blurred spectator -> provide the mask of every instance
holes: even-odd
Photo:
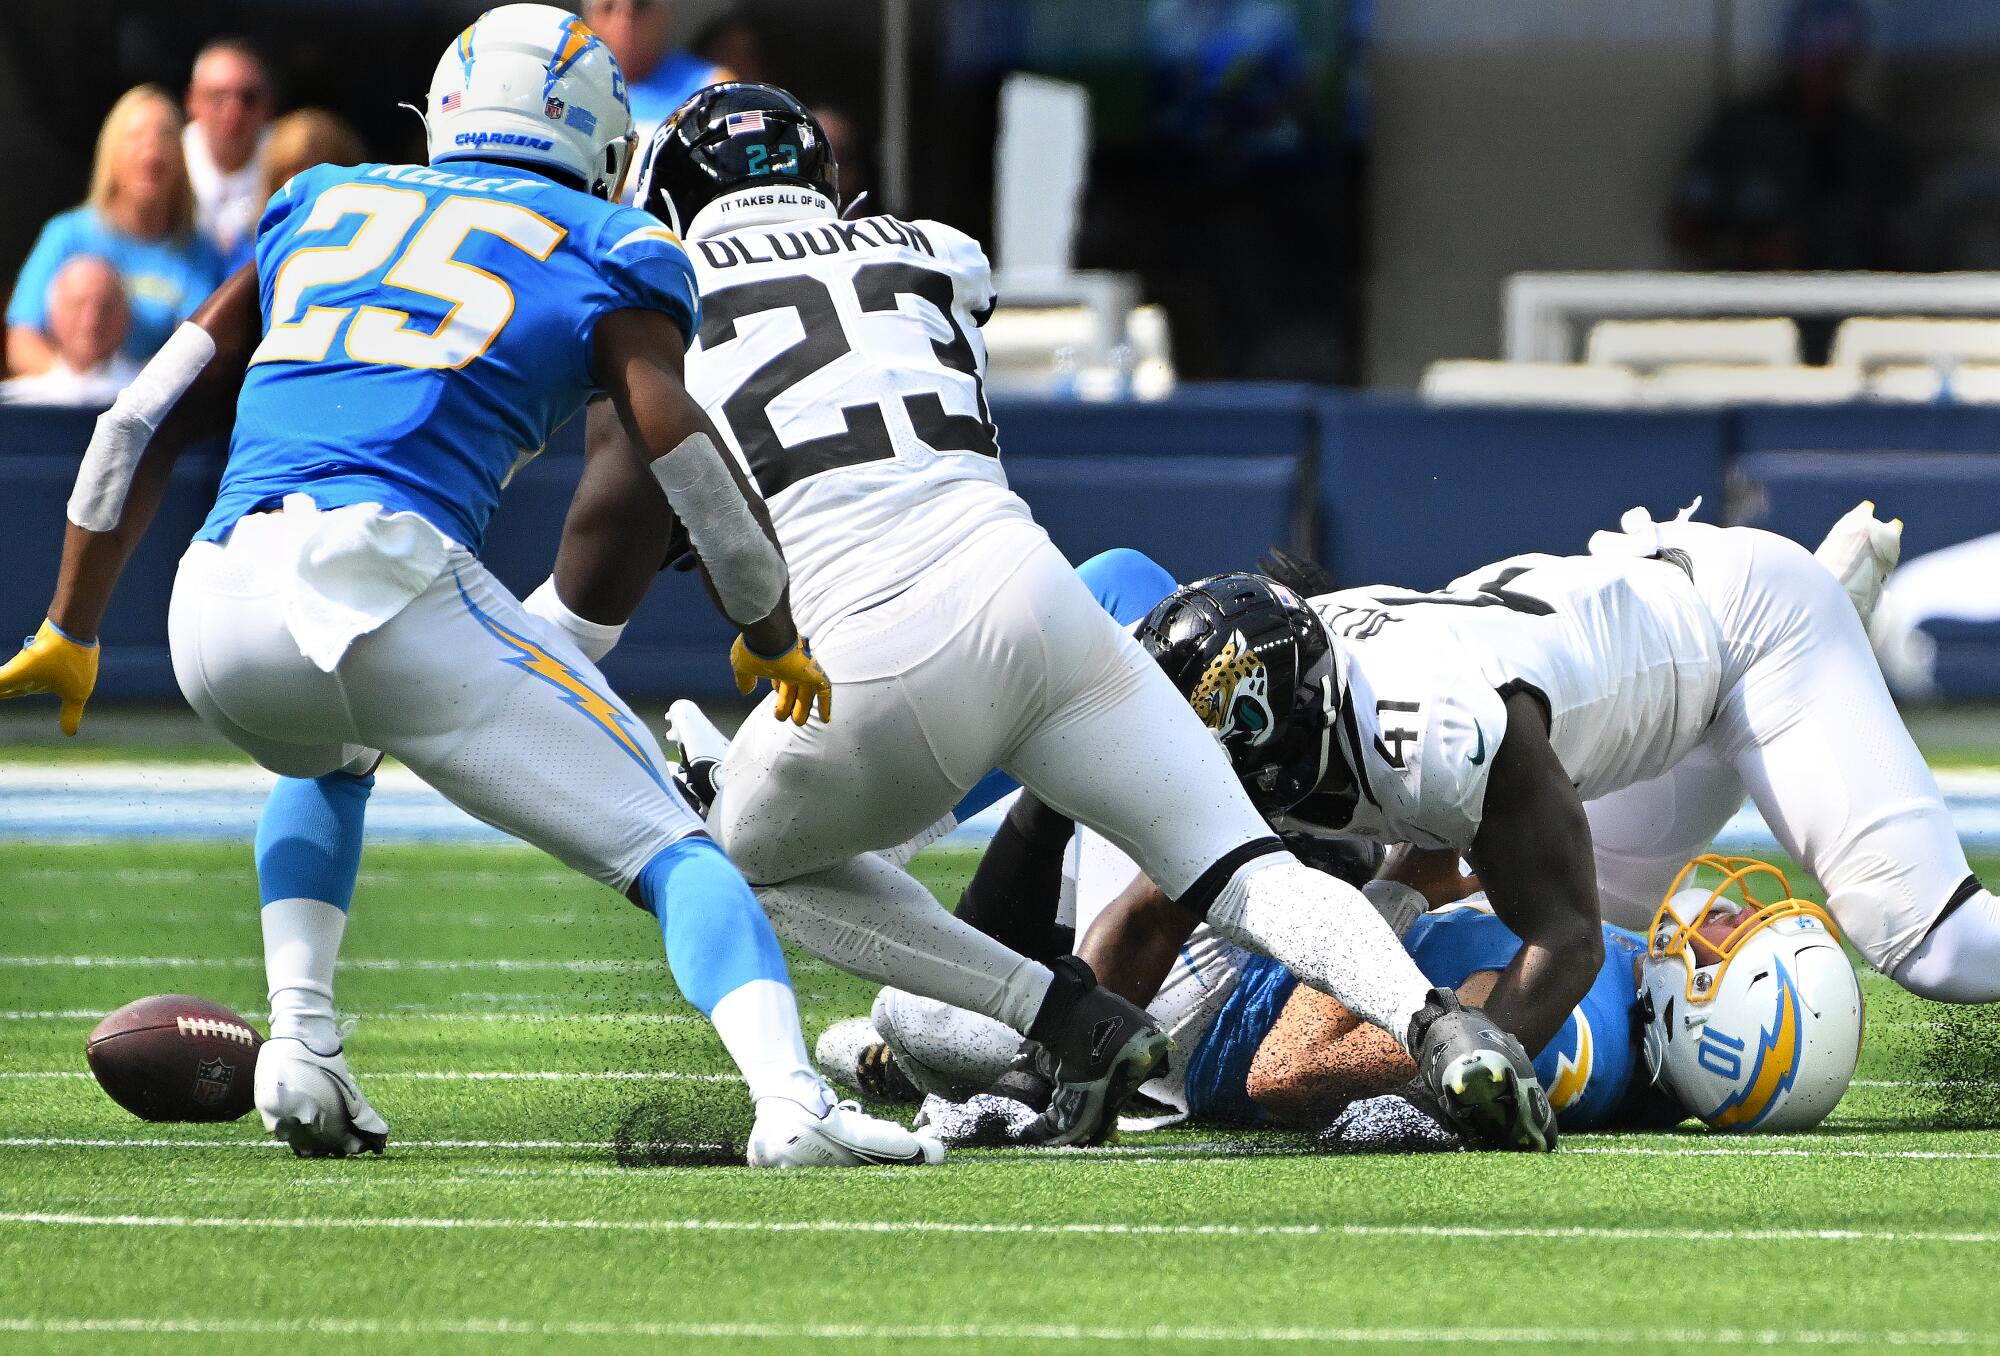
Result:
[[[17,376],[48,371],[56,356],[49,337],[48,300],[51,283],[64,262],[78,254],[94,254],[107,260],[120,272],[132,318],[121,352],[143,363],[223,278],[222,261],[211,244],[194,229],[193,197],[180,144],[181,118],[172,98],[159,86],[143,85],[126,92],[107,115],[99,135],[87,202],[46,222],[19,274],[6,314],[8,370]]]
[[[765,55],[761,33],[749,19],[739,14],[725,14],[702,29],[690,44],[690,50],[699,58],[730,74],[730,78],[768,83],[771,79],[770,66]]]
[[[187,124],[182,135],[186,162],[196,201],[196,224],[226,259],[253,233],[267,198],[259,195],[262,179],[258,164],[273,106],[269,75],[260,57],[241,40],[226,38],[209,43],[196,58],[186,98]]]
[[[131,321],[129,308],[116,270],[107,260],[87,253],[73,256],[57,271],[46,298],[47,322],[55,354],[49,370],[0,383],[0,399],[11,403],[107,405],[137,373],[139,365],[118,351]]]
[[[297,174],[321,164],[353,165],[361,163],[367,154],[359,136],[347,122],[329,110],[306,107],[279,118],[268,131],[259,160],[256,199],[260,209],[287,182]],[[254,259],[256,234],[254,229],[240,240],[227,261],[229,272]]]
[[[822,105],[811,109],[822,129],[839,168],[839,184],[843,208],[874,188],[869,154],[857,124],[842,108],[832,105]],[[879,202],[871,202],[865,206],[870,214],[891,211],[891,207]]]
[[[1871,36],[1869,14],[1854,0],[1797,0],[1785,18],[1781,42],[1783,70],[1776,85],[1726,108],[1696,142],[1672,194],[1670,234],[1696,267],[1712,269],[1890,269],[1909,266],[1899,245],[1913,193],[1913,178],[1905,148],[1881,121],[1858,106],[1849,87]]]
[[[584,0],[581,13],[587,24],[602,37],[625,75],[641,151],[657,127],[688,97],[704,86],[736,78],[730,69],[687,50],[670,48],[668,38],[673,10],[667,0]]]

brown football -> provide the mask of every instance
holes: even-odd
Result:
[[[167,1122],[217,1122],[237,1119],[253,1107],[255,1062],[263,1038],[240,1015],[217,1003],[188,995],[161,995],[135,1000],[104,1018],[90,1034],[86,1047],[87,1062],[101,1087],[118,1104],[142,1119]]]

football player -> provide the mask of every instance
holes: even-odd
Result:
[[[57,591],[42,629],[0,673],[0,695],[54,691],[73,734],[98,668],[97,629],[119,572],[154,511],[172,460],[191,439],[235,423],[217,503],[179,566],[169,619],[176,677],[202,718],[266,767],[286,776],[258,833],[272,1033],[258,1060],[255,1102],[268,1128],[301,1155],[381,1151],[388,1127],[355,1086],[334,1020],[333,976],[354,883],[366,781],[384,751],[398,758],[456,804],[626,894],[658,916],[677,984],[712,1021],[756,1101],[748,1160],[767,1165],[936,1162],[942,1149],[838,1101],[808,1063],[781,951],[747,886],[673,790],[657,744],[563,630],[524,610],[475,557],[509,471],[600,391],[627,436],[595,445],[585,479],[614,473],[674,508],[726,614],[743,629],[731,655],[740,683],[773,680],[782,714],[828,713],[829,687],[793,622],[784,554],[682,380],[683,349],[699,332],[700,305],[690,264],[673,232],[617,201],[635,142],[621,74],[603,43],[570,12],[524,3],[485,13],[443,53],[428,97],[429,164],[313,168],[276,193],[258,228],[256,264],[231,278],[100,420],[79,472]]]
[[[1969,1003],[2000,999],[2000,905],[1971,872],[1936,784],[1891,704],[1860,622],[1895,557],[1896,526],[1875,523],[1866,504],[1837,527],[1826,548],[1832,573],[1802,547],[1767,532],[1626,514],[1621,531],[1598,533],[1585,557],[1522,556],[1473,572],[1438,594],[1371,586],[1311,598],[1257,575],[1221,576],[1176,592],[1141,625],[1139,634],[1226,746],[1247,786],[1274,821],[1404,845],[1388,876],[1464,857],[1475,864],[1495,911],[1524,942],[1486,997],[1486,1009],[1539,1050],[1586,992],[1602,961],[1604,920],[1641,927],[1683,862],[1704,849],[1749,793],[1781,843],[1827,891],[1831,916],[1875,967],[1924,997]],[[1155,892],[1138,891],[1112,908],[1104,925],[1156,956],[1157,974],[1194,924]]]
[[[1229,774],[1227,757],[1128,634],[1104,614],[1006,482],[983,393],[981,325],[995,301],[988,263],[975,241],[941,222],[840,217],[836,167],[823,132],[797,99],[766,85],[727,83],[697,93],[657,133],[646,153],[638,200],[688,241],[704,306],[687,382],[769,508],[790,563],[796,613],[844,701],[837,724],[753,721],[730,747],[708,823],[787,937],[840,967],[984,1014],[1029,1037],[1060,1085],[1041,1133],[1052,1144],[1098,1139],[1131,1089],[1163,1067],[1169,1044],[1139,1008],[1104,990],[1074,957],[1045,966],[952,917],[900,866],[881,854],[932,826],[995,765],[1126,849],[1177,906],[1251,949],[1279,954],[1305,982],[1327,990],[1408,1045],[1448,1113],[1477,1140],[1527,1149],[1551,1145],[1553,1121],[1519,1044],[1427,982],[1359,894],[1291,857]],[[590,569],[556,570],[560,602],[593,623],[623,620],[669,529],[654,505],[606,480],[578,508],[589,520]]]
[[[1606,958],[1587,993],[1534,1063],[1564,1132],[1657,1127],[1694,1116],[1721,1130],[1805,1130],[1831,1112],[1851,1079],[1860,1053],[1862,1000],[1855,974],[1822,910],[1794,898],[1781,872],[1759,861],[1707,857],[1686,866],[1684,879],[1707,867],[1702,887],[1672,890],[1655,914],[1648,937],[1605,924]],[[1148,1009],[1189,1054],[1182,1069],[1141,1089],[1160,1112],[1152,1126],[1187,1118],[1212,1124],[1281,1124],[1328,1132],[1336,1144],[1367,1143],[1368,1119],[1340,1116],[1351,1103],[1404,1090],[1414,1070],[1394,1042],[1323,994],[1301,987],[1281,965],[1233,946],[1202,926],[1192,934]],[[1011,1097],[1032,1099],[1039,1091],[1008,1072],[1011,1035],[981,1017],[885,988],[869,1016],[835,1024],[818,1042],[818,1059],[835,1079],[878,1101],[966,1100],[998,1083]],[[1428,978],[1476,1004],[1522,945],[1476,896],[1421,914],[1409,923],[1403,941]],[[1070,849],[1062,896],[1085,928],[1131,876],[1131,863],[1087,832]],[[1081,950],[1114,986],[1121,982],[1120,959],[1087,933]],[[931,1103],[927,1111],[942,1127],[979,1118]]]

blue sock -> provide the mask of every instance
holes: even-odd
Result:
[[[337,771],[315,779],[280,778],[272,790],[258,824],[254,845],[261,901],[265,906],[277,900],[301,898],[323,901],[345,912],[350,908],[358,876],[366,805],[375,779]]]
[[[1171,575],[1151,558],[1134,549],[1120,547],[1104,551],[1076,567],[1076,573],[1104,609],[1123,626],[1137,622],[1179,586]],[[961,800],[952,812],[961,824],[1019,788],[1019,781],[997,768],[990,771]]]
[[[790,988],[788,974],[776,934],[743,877],[711,838],[696,835],[681,839],[656,854],[640,872],[635,887],[659,921],[670,967],[683,996],[705,1014],[711,1014],[718,1000],[752,980],[769,979]]]

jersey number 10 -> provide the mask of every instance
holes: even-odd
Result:
[[[347,183],[331,187],[317,197],[298,234],[330,231],[351,215],[364,220],[345,245],[297,247],[284,261],[273,284],[269,328],[251,362],[322,362],[346,323],[345,354],[356,362],[412,368],[462,368],[485,352],[514,314],[514,291],[496,275],[453,257],[473,231],[493,235],[539,261],[548,259],[566,230],[518,204],[470,196],[449,196],[424,220],[430,199],[423,192],[377,184]],[[307,289],[351,281],[376,271],[393,258],[382,285],[443,300],[452,307],[434,331],[410,327],[410,313],[384,306],[332,307],[310,304],[299,314]]]

